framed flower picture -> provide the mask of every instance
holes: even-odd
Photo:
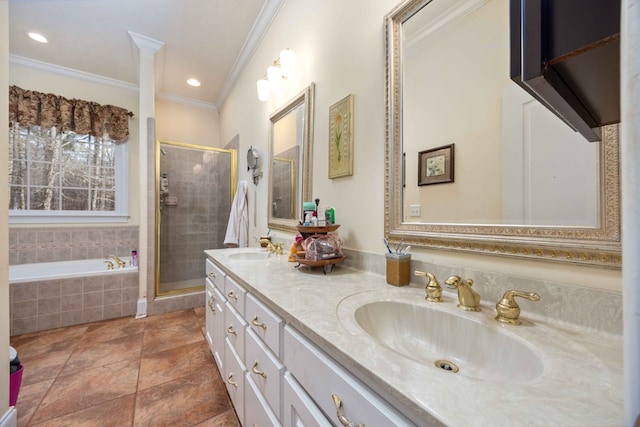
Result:
[[[328,175],[330,179],[353,175],[353,116],[354,104],[353,95],[350,94],[329,107],[329,170]]]
[[[419,161],[418,166],[418,186],[443,183],[454,182],[454,151],[455,143],[449,145],[440,147],[419,152],[418,157]]]

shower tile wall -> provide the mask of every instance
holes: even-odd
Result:
[[[43,227],[9,228],[9,265],[32,263],[102,258],[112,254],[123,257],[129,257],[132,250],[137,248],[138,242],[138,226],[123,226],[119,227]]]
[[[178,282],[193,279],[200,279],[205,276],[204,265],[205,256],[203,250],[222,247],[231,208],[230,173],[231,162],[229,154],[178,147],[163,144],[163,148],[167,154],[161,156],[160,174],[166,173],[169,183],[169,193],[161,207],[160,242],[160,283]],[[175,205],[167,204],[167,200],[177,203]]]
[[[272,214],[274,217],[292,219],[292,212],[295,212],[295,206],[292,206],[292,198],[293,194],[298,194],[298,189],[294,187],[292,195],[292,173],[291,169],[293,169],[293,183],[297,184],[299,180],[296,176],[298,172],[299,158],[299,147],[296,146],[275,155],[272,167]],[[291,162],[285,161],[290,159]]]

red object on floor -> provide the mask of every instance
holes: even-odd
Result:
[[[10,385],[9,402],[9,406],[15,406],[17,401],[21,383],[23,371],[23,367],[21,364],[19,368],[16,372],[10,374]]]

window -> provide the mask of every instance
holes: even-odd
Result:
[[[22,127],[15,126],[11,128],[9,144],[9,206],[11,223],[58,222],[124,222],[127,217],[127,144],[115,144],[108,136],[98,137],[70,132],[56,132],[56,128]]]

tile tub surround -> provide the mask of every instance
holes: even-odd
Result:
[[[284,257],[271,256],[267,261],[248,261],[228,258],[231,253],[252,249],[206,251],[217,263],[293,326],[306,335],[341,364],[362,377],[365,382],[379,389],[382,396],[403,411],[408,411],[417,424],[461,426],[474,425],[508,426],[537,424],[544,425],[623,426],[622,365],[622,336],[577,326],[530,314],[531,303],[521,302],[523,326],[512,327],[495,322],[495,301],[483,300],[481,313],[463,313],[456,308],[457,299],[454,293],[444,291],[445,303],[429,303],[424,298],[424,284],[396,288],[386,284],[385,276],[340,266],[326,276],[321,269],[294,268]],[[377,300],[403,300],[418,305],[443,304],[437,308],[465,316],[494,328],[504,328],[505,332],[528,342],[542,359],[544,370],[540,377],[520,383],[505,383],[486,381],[448,373],[404,357],[382,346],[339,316],[339,312],[348,308],[358,298]]]
[[[10,265],[100,258],[113,254],[122,257],[131,257],[131,251],[138,247],[138,226],[119,226],[115,227],[99,226],[84,227],[74,226],[62,227],[10,227],[9,234],[9,261]]]
[[[16,335],[125,316],[135,315],[139,288],[138,273],[136,272],[37,281],[10,284],[10,335]]]

